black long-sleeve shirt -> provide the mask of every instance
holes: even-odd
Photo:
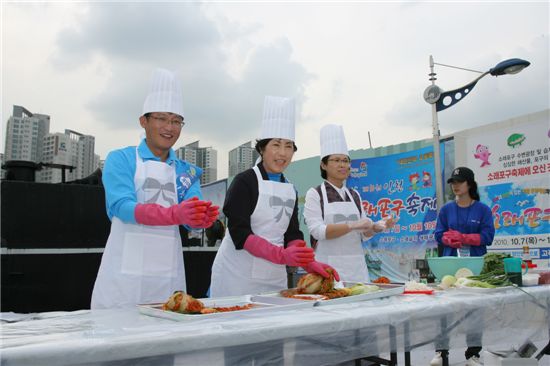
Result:
[[[254,234],[251,227],[250,218],[256,206],[259,194],[257,177],[253,169],[249,169],[235,176],[228,190],[223,207],[223,211],[228,220],[228,228],[230,235],[237,250],[243,249],[245,242],[249,235]],[[289,225],[284,235],[284,240],[285,248],[287,243],[293,240],[299,239],[303,240],[303,233],[299,230],[298,213],[298,197],[296,193],[296,199]],[[258,163],[258,167],[264,180],[269,180],[262,163]],[[284,175],[281,175],[281,182],[286,182]]]

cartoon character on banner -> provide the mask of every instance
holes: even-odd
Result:
[[[483,167],[487,165],[490,165],[489,158],[491,154],[488,149],[488,147],[480,144],[478,144],[476,148],[476,152],[474,155],[475,158],[481,160],[482,163],[480,167]]]
[[[410,184],[409,190],[413,190],[415,191],[419,189],[419,188],[418,184],[420,180],[420,176],[417,171],[416,173],[412,174],[409,175],[409,179],[411,186]]]
[[[432,187],[432,180],[431,175],[429,172],[425,171],[423,171],[423,180],[422,178],[423,183],[423,187],[426,188]]]

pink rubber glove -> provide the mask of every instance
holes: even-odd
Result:
[[[305,266],[301,266],[309,273],[316,273],[324,277],[324,278],[328,278],[330,275],[327,271],[327,269],[331,269],[334,275],[334,277],[336,281],[340,281],[340,278],[338,273],[334,268],[327,264],[320,262],[314,261]]]
[[[293,245],[286,248],[279,246],[273,244],[259,236],[250,234],[246,240],[243,248],[253,255],[267,260],[273,263],[280,264],[285,264],[291,266],[304,266],[313,261],[314,261],[314,253],[313,249],[305,246],[306,244],[303,240],[299,243],[293,243]]]
[[[211,226],[217,219],[219,215],[219,206],[211,206],[211,205],[207,207],[207,209],[204,220],[202,223],[197,226],[194,227],[196,228],[207,228]]]
[[[481,244],[481,239],[480,234],[474,233],[472,234],[462,234],[462,243],[465,244],[476,246],[482,245]]]
[[[136,223],[147,225],[158,226],[181,225],[187,225],[191,227],[196,227],[204,222],[207,208],[210,204],[209,202],[200,200],[196,197],[193,197],[174,206],[166,207],[156,204],[137,204],[134,212]]]
[[[287,243],[287,247],[296,246],[296,245],[301,246],[306,246],[306,242],[303,240],[299,239],[295,239]]]

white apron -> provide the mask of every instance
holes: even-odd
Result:
[[[360,233],[356,231],[355,231],[334,239],[319,240],[315,250],[315,257],[317,261],[327,263],[336,269],[340,276],[340,281],[361,282],[369,282],[369,276]],[[324,220],[325,224],[333,224],[344,223],[348,221],[357,221],[360,217],[360,213],[351,194],[348,189],[344,187],[346,195],[350,198],[350,202],[335,202],[329,203],[324,182],[321,186],[322,197],[324,204]]]
[[[91,305],[91,309],[131,307],[137,304],[165,302],[172,293],[177,290],[186,291],[185,273],[183,263],[182,246],[178,226],[152,226],[125,223],[113,216],[110,234],[105,249],[93,291]],[[136,170],[134,181],[138,203],[155,203],[167,207],[177,203],[175,166],[171,166],[163,162],[153,161],[142,161],[136,148]]]
[[[285,265],[275,264],[262,258],[254,256],[244,249],[237,250],[227,229],[223,240],[215,258],[212,269],[211,297],[233,296],[281,290],[287,288],[287,274]],[[257,204],[250,219],[252,232],[277,246],[284,246],[284,234],[288,228],[295,204],[296,194],[293,184],[283,183],[263,179],[259,169],[256,165],[253,169],[257,177],[259,194]]]

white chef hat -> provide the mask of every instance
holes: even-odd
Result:
[[[143,114],[154,112],[168,112],[176,114],[182,117],[184,116],[183,107],[183,97],[181,83],[178,77],[172,72],[168,70],[160,68],[153,70],[149,92],[145,100],[143,107]]]
[[[348,155],[349,157],[348,149],[342,125],[329,124],[322,127],[320,133],[320,151],[321,149],[320,157],[321,159],[329,155],[338,154]]]
[[[276,138],[287,139],[293,141],[295,140],[295,106],[294,99],[290,98],[270,96],[266,96],[264,102],[262,125],[260,140],[265,139]]]

